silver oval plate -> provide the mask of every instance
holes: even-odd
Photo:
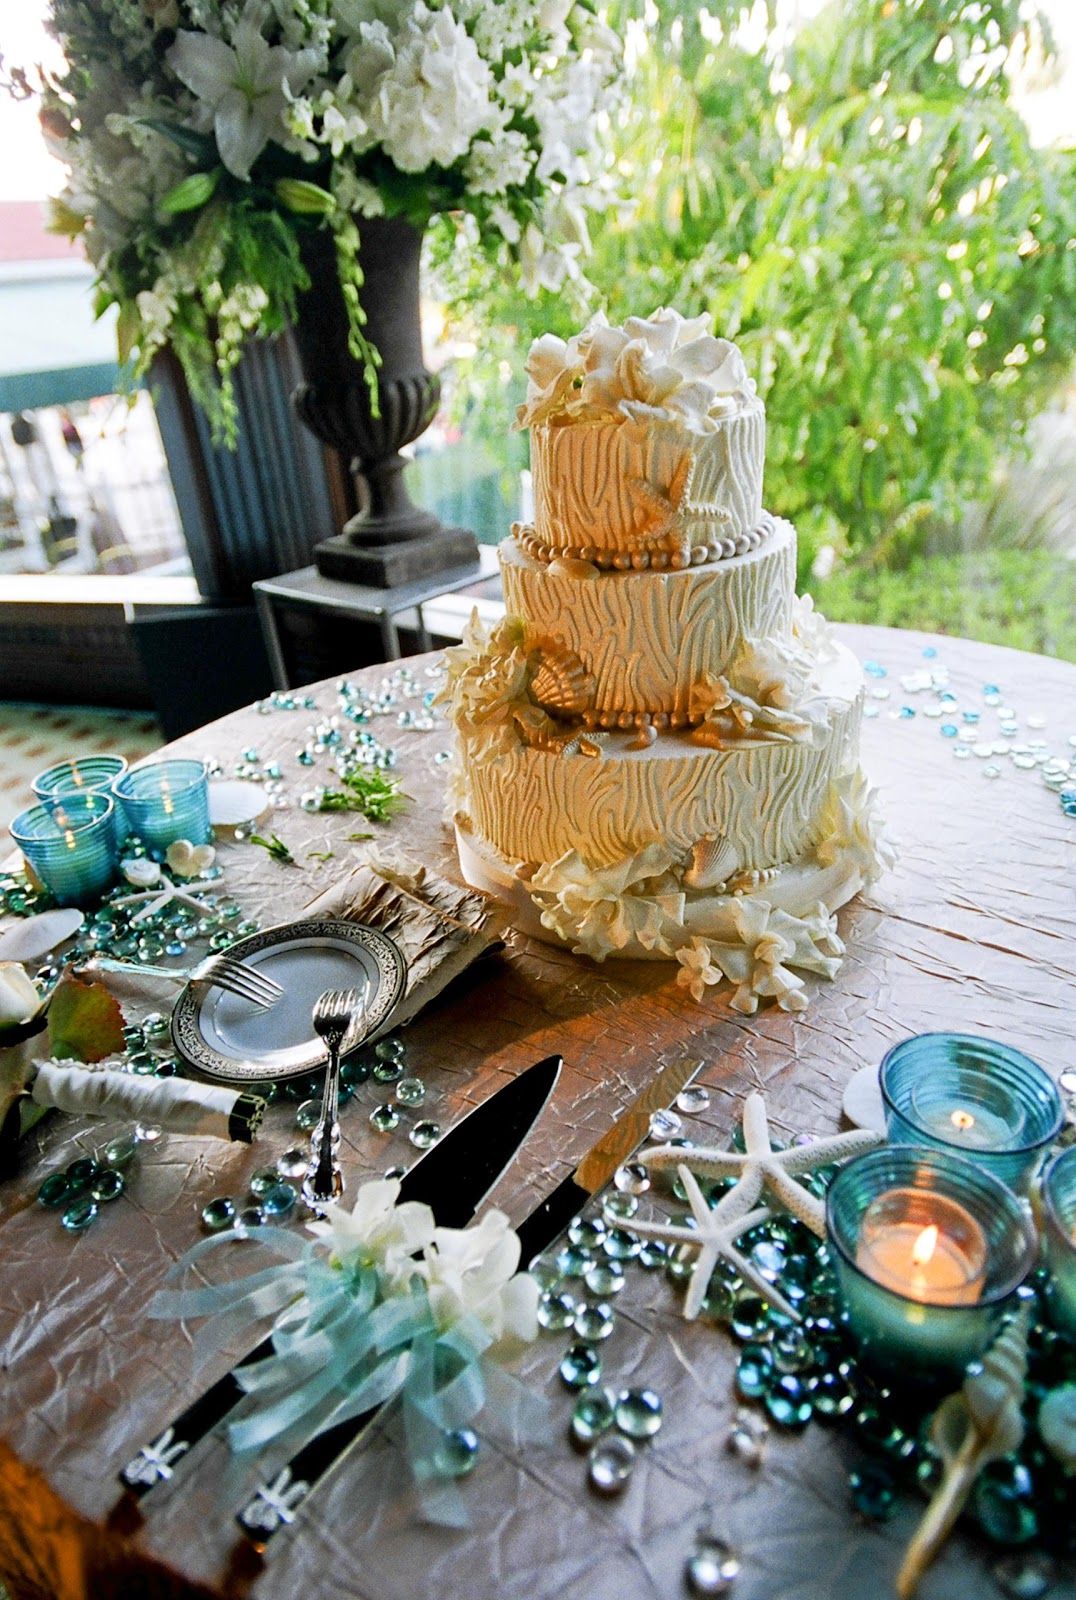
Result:
[[[311,1021],[314,1004],[324,990],[356,988],[368,983],[368,1003],[362,1037],[369,1039],[384,1029],[404,990],[407,965],[397,945],[383,932],[359,923],[335,919],[306,919],[258,932],[231,945],[226,953],[278,981],[285,993],[269,1010],[260,1009],[230,992],[205,984],[188,984],[181,993],[172,1014],[172,1040],[177,1051],[200,1075],[236,1084],[290,1079],[319,1068],[328,1059],[324,1045],[314,1034]]]

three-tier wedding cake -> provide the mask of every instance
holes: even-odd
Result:
[[[806,1003],[803,972],[833,976],[843,953],[833,912],[879,873],[890,857],[872,796],[858,764],[863,685],[859,664],[795,588],[796,531],[761,508],[766,416],[737,347],[710,334],[708,318],[688,320],[664,310],[613,329],[599,316],[568,343],[548,335],[533,344],[520,423],[531,428],[535,515],[500,546],[507,616],[488,633],[474,618],[461,647],[448,650],[444,704],[457,733],[450,801],[466,881],[512,903],[521,928],[589,955],[676,960],[680,982],[698,998],[724,976],[737,985],[731,1004],[752,1013],[763,996],[796,1011]]]

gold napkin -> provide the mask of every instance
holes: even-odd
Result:
[[[470,965],[503,949],[503,943],[493,928],[490,904],[482,895],[448,881],[400,852],[370,850],[344,881],[318,895],[305,907],[305,915],[353,920],[378,929],[396,942],[408,966],[405,993],[388,1023],[393,1029],[412,1019]]]

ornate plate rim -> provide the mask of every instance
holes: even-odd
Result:
[[[375,960],[380,980],[369,1010],[365,1041],[371,1040],[385,1025],[403,994],[407,973],[406,961],[396,942],[380,929],[347,919],[306,918],[272,926],[238,940],[228,948],[227,954],[235,958],[296,939],[339,939],[365,950]],[[280,1082],[318,1070],[327,1061],[327,1052],[317,1039],[312,1039],[310,1056],[292,1066],[267,1068],[259,1063],[226,1056],[207,1043],[199,1024],[200,1000],[191,984],[186,984],[177,999],[171,1017],[172,1044],[186,1063],[206,1078],[243,1086],[258,1082]],[[236,1070],[242,1066],[250,1066],[248,1071]]]

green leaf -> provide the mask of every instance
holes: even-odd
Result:
[[[86,982],[65,974],[53,991],[48,1014],[49,1050],[55,1059],[71,1059],[92,1063],[124,1050],[123,1017],[119,1004],[109,990],[100,982]]]
[[[207,168],[217,154],[215,141],[212,135],[199,133],[189,128],[157,118],[144,118],[141,123],[168,138],[184,151],[195,158]]]

